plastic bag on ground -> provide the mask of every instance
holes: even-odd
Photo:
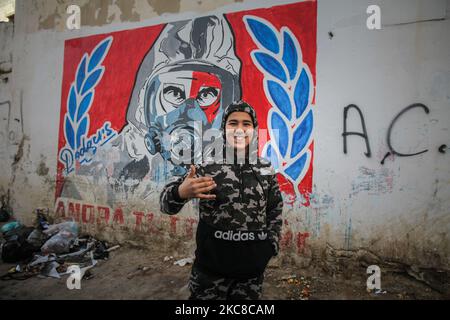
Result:
[[[71,233],[71,231],[64,230],[60,231],[49,239],[44,244],[41,248],[41,251],[46,254],[49,253],[53,253],[57,254],[66,253],[70,251],[70,247],[77,237],[77,234]]]
[[[38,229],[34,229],[28,237],[26,241],[36,247],[40,248],[45,242],[47,240],[48,236]]]
[[[7,223],[1,227],[1,231],[4,235],[5,234],[10,231],[16,229],[20,227],[21,225],[19,221],[13,221],[8,223]]]
[[[76,222],[72,221],[66,221],[68,222],[63,222],[61,223],[48,226],[49,227],[42,232],[48,236],[52,236],[64,230],[69,232],[75,235],[75,239],[78,235],[78,226]]]
[[[32,253],[39,249],[29,244],[26,240],[31,233],[34,228],[26,227],[20,225],[20,226],[7,232],[4,236],[6,242],[2,245],[1,256],[3,261],[9,263],[13,263],[28,259],[34,254]]]

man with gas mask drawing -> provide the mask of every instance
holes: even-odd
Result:
[[[128,126],[132,137],[138,136],[143,137],[146,151],[152,156],[160,155],[161,162],[169,176],[176,175],[183,175],[186,171],[187,164],[201,161],[201,155],[205,146],[202,142],[205,131],[212,129],[219,129],[224,107],[232,102],[240,99],[240,89],[239,76],[241,64],[234,52],[232,31],[223,16],[208,16],[186,21],[172,23],[166,26],[141,65],[136,84],[142,81],[142,74],[147,75],[140,91],[138,99],[133,99],[138,93],[133,91],[132,101],[139,101],[138,105],[131,103],[127,114]],[[192,154],[187,156],[180,151],[186,149],[186,144],[191,144]],[[142,149],[136,142],[137,150]],[[134,144],[130,140],[127,144]]]
[[[232,31],[223,15],[215,15],[170,23],[166,25],[142,61],[138,71],[127,111],[127,123],[116,138],[99,150],[92,164],[81,166],[76,173],[76,179],[66,179],[61,196],[80,199],[94,198],[111,206],[118,202],[128,201],[132,198],[142,200],[151,195],[160,183],[165,184],[171,177],[185,174],[190,163],[198,163],[201,159],[204,147],[202,134],[212,129],[219,129],[224,107],[241,97],[239,76],[241,64],[234,51],[234,41]],[[97,188],[98,183],[108,186],[104,191]],[[182,153],[186,149],[192,150],[190,154]],[[76,187],[80,180],[83,189]]]

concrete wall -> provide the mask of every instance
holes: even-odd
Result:
[[[2,164],[0,168],[0,191],[2,196],[7,194],[8,186],[10,182],[12,166],[10,165],[15,161],[13,157],[17,148],[17,141],[21,138],[16,135],[17,131],[21,126],[21,118],[12,117],[12,71],[13,41],[14,25],[11,23],[0,23],[0,106],[0,161]]]
[[[450,150],[437,151],[442,144],[450,145],[450,42],[448,38],[450,1],[317,1],[317,43],[314,114],[314,168],[309,206],[299,202],[285,205],[282,243],[283,253],[294,255],[294,261],[303,266],[309,264],[312,258],[321,258],[327,247],[349,250],[366,249],[387,260],[434,268],[450,268],[449,230],[450,226]],[[2,160],[7,169],[2,172],[2,192],[11,191],[11,204],[17,217],[26,223],[32,223],[32,210],[37,207],[49,207],[53,211],[79,211],[88,221],[92,213],[96,219],[105,219],[105,203],[95,195],[87,195],[83,203],[58,203],[55,199],[57,180],[58,149],[65,40],[192,18],[210,11],[227,12],[277,5],[282,2],[246,1],[239,3],[223,1],[69,1],[81,6],[81,30],[65,30],[67,3],[17,0],[13,49],[13,84],[11,117],[20,119],[23,126],[16,126],[18,150]],[[138,244],[177,245],[186,250],[192,250],[196,223],[195,207],[188,205],[178,216],[170,217],[160,215],[157,189],[150,189],[148,197],[127,202],[122,225],[120,212],[109,211],[111,224],[83,223],[84,229],[101,237]],[[361,137],[349,136],[347,154],[343,153],[343,136],[344,108],[351,104],[358,106],[364,117],[371,153],[370,157],[365,155],[366,145]],[[391,137],[392,147],[399,153],[413,153],[426,149],[425,153],[407,157],[395,155],[385,156],[390,151],[387,140],[389,128],[397,114],[415,102],[427,107],[416,107],[403,114],[393,125]],[[382,30],[366,29],[366,7],[377,3],[381,9]],[[348,131],[362,131],[357,109],[350,109],[347,117]],[[2,153],[9,152],[2,143]],[[89,181],[80,181],[88,188]]]

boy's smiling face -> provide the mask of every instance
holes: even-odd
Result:
[[[247,112],[236,111],[231,113],[228,117],[226,121],[225,127],[226,133],[226,139],[227,143],[233,147],[238,150],[244,150],[249,144],[253,136],[254,132],[254,127],[253,122],[251,117]]]

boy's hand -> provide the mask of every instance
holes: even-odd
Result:
[[[195,178],[196,171],[195,166],[191,165],[191,168],[189,173],[179,187],[178,191],[180,198],[185,199],[197,198],[202,199],[215,199],[217,195],[211,194],[206,194],[217,186],[212,178],[213,177],[203,177]]]

